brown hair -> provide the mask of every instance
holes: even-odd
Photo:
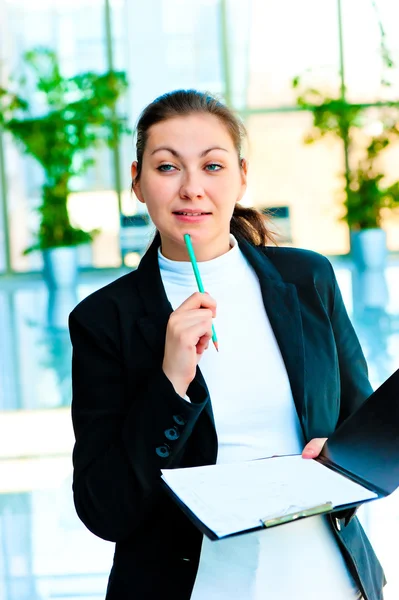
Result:
[[[230,109],[213,96],[207,93],[190,89],[188,90],[178,90],[166,93],[153,101],[142,111],[137,124],[137,140],[136,144],[137,170],[136,181],[140,177],[144,152],[148,138],[148,132],[151,126],[174,117],[186,116],[195,113],[206,113],[216,116],[226,127],[229,132],[235,147],[241,165],[241,152],[242,142],[246,135],[246,131],[243,124]],[[246,208],[236,203],[230,225],[230,231],[235,237],[244,239],[255,245],[265,245],[269,242],[276,243],[274,236],[267,226],[268,216],[253,208]]]

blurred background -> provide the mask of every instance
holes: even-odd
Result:
[[[195,87],[218,95],[242,117],[249,135],[245,153],[250,162],[249,185],[243,203],[268,213],[279,235],[280,244],[312,249],[331,258],[347,308],[366,354],[374,388],[399,367],[399,42],[399,4],[391,0],[151,0],[0,0],[0,600],[104,599],[108,574],[112,563],[113,545],[95,537],[79,522],[72,503],[71,486],[73,434],[70,419],[70,345],[66,319],[73,306],[86,295],[136,267],[152,236],[152,223],[130,192],[130,165],[134,157],[134,127],[141,109],[157,96],[172,89]],[[387,573],[386,600],[399,598],[399,577],[395,561],[399,548],[399,498],[398,493],[360,509],[361,520]]]

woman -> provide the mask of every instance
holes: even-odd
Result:
[[[353,510],[301,520],[293,524],[210,543],[165,494],[160,483],[160,469],[250,460],[271,455],[301,453],[305,459],[315,457],[335,428],[371,394],[364,357],[344,307],[331,265],[324,257],[309,251],[265,245],[271,240],[263,215],[237,205],[246,190],[247,163],[241,156],[242,126],[230,110],[212,97],[193,90],[179,90],[156,99],[143,112],[138,123],[137,160],[132,166],[133,189],[138,199],[146,205],[158,232],[136,271],[128,274],[83,300],[70,315],[70,329],[73,346],[73,395],[72,412],[76,441],[74,452],[74,498],[78,516],[95,535],[117,543],[106,600],[172,598],[176,599],[303,600],[381,600],[384,574]],[[198,294],[182,236],[190,233],[208,294]],[[213,318],[220,345],[219,354],[210,342]]]

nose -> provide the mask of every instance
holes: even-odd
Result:
[[[204,197],[205,193],[201,180],[200,175],[195,173],[185,171],[181,184],[180,193],[181,198],[186,199],[195,199]]]

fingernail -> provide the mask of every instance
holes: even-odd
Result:
[[[311,449],[306,450],[303,454],[305,455],[303,456],[313,456],[315,455],[315,451]]]

